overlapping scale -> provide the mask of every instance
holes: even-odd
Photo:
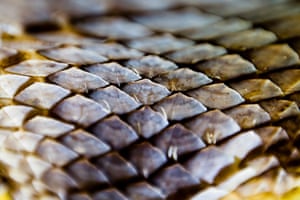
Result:
[[[291,0],[242,1],[238,0],[226,1],[171,0],[142,2],[137,0],[92,0],[80,1],[63,0],[59,2],[40,0],[25,2],[14,0],[2,0],[0,21],[1,42],[0,55],[0,169],[12,198],[19,200],[183,200],[210,200],[286,198],[299,188],[300,137],[299,96],[300,87],[299,54],[299,3]]]

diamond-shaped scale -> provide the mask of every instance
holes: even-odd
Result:
[[[166,119],[164,115],[159,112],[155,111],[149,107],[147,106],[146,106],[130,114],[127,119],[128,123],[134,128],[137,133],[145,138],[148,138],[158,133],[162,130],[169,124],[167,119]]]
[[[33,179],[32,182],[32,187],[34,191],[34,193],[32,197],[29,197],[33,199],[37,196],[37,192],[43,193],[42,192],[48,191],[52,192],[51,191],[44,182],[39,179]],[[58,199],[57,195],[51,194],[46,194],[44,198],[49,198],[54,200],[58,200],[59,198]],[[38,195],[38,198],[42,198],[44,197],[40,197],[43,195]],[[26,196],[25,197],[26,199]]]
[[[278,166],[279,163],[275,157],[269,156],[271,157],[259,157],[247,163],[247,167],[243,167],[238,171],[234,173],[228,178],[220,183],[217,187],[229,193],[234,191],[235,190],[241,185],[246,182],[258,176],[274,167]]]
[[[95,193],[92,197],[93,200],[128,200],[121,192],[114,188],[108,188],[110,189],[106,189]]]
[[[250,54],[251,61],[253,62],[258,70],[262,72],[279,69],[279,68],[290,67],[288,66],[299,64],[299,57],[297,53],[286,44],[274,44],[272,45],[266,46],[256,50],[253,50]]]
[[[190,188],[199,185],[199,181],[194,177],[185,169],[180,165],[178,164],[174,164],[159,171],[152,179],[153,184],[161,189],[164,194],[168,196],[177,192],[181,189]]]
[[[105,142],[110,145],[114,149],[120,149],[125,147],[132,143],[138,139],[138,136],[134,130],[117,116],[114,115],[101,121],[97,123],[92,127],[92,131],[95,135],[97,137]]]
[[[93,74],[74,67],[58,72],[48,77],[49,80],[65,88],[73,91],[79,93],[83,93],[88,91],[91,90],[106,86],[108,83],[98,76]]]
[[[255,170],[249,167],[247,168],[243,168],[236,172],[235,172],[228,177],[227,178],[227,179],[221,182],[218,186],[218,188],[225,191],[229,194],[236,189],[240,185],[247,181],[256,176],[256,174]]]
[[[32,155],[28,155],[26,158],[26,160],[33,174],[34,178],[40,179],[43,175],[46,171],[47,172],[52,166],[53,165],[37,156]]]
[[[221,20],[203,27],[188,30],[180,33],[181,34],[191,39],[198,40],[207,40],[214,39],[223,35],[244,30],[249,28],[253,25],[250,22],[236,18],[231,18],[227,19]]]
[[[108,60],[107,59],[107,58],[89,50],[83,49],[73,46],[62,46],[60,47],[52,48],[38,51],[40,54],[50,59],[73,65],[83,65],[87,64],[100,63]]]
[[[46,48],[50,48],[55,46],[55,44],[50,42],[41,40],[34,38],[19,38],[19,37],[12,40],[8,38],[3,40],[2,41],[2,46],[6,48],[13,49],[23,52],[29,50],[34,51]],[[22,52],[19,56],[21,58],[16,58],[22,60]],[[17,63],[16,61],[15,63],[11,63],[13,64]]]
[[[92,164],[89,162],[85,160],[80,160],[76,162],[71,164],[67,169],[68,174],[77,182],[80,187],[85,188],[89,186],[105,184],[108,184],[108,180],[104,174]]]
[[[10,74],[6,74],[4,75],[0,75],[0,98],[8,98],[10,99],[14,97],[14,96],[17,92],[30,78],[26,76],[16,75]]]
[[[234,157],[230,155],[225,153],[220,149],[216,147],[212,146],[211,146],[201,150],[191,158],[184,164],[185,168],[195,177],[208,183],[212,184],[217,176],[222,170],[223,169],[230,165],[234,163]]]
[[[112,39],[128,39],[141,37],[149,35],[152,33],[150,30],[140,24],[135,23],[129,21],[124,18],[118,17],[103,17],[101,18],[96,18],[76,23],[75,26],[78,31],[91,35]]]
[[[4,168],[18,168],[24,164],[23,162],[24,158],[19,154],[16,152],[10,151],[6,149],[4,149],[0,151],[0,156],[1,154],[0,160]]]
[[[85,127],[89,126],[90,125],[103,118],[109,114],[110,110],[108,110],[101,105],[94,101],[90,99],[80,95],[76,95],[65,99],[57,105],[56,105],[52,111],[54,113],[63,119],[70,122],[79,124]]]
[[[201,104],[200,102],[193,98],[187,96],[181,93],[177,93],[165,98],[154,106],[154,109],[165,114],[169,120],[182,120],[186,118],[192,117],[206,111],[206,107]]]
[[[149,12],[159,10],[167,9],[177,4],[175,3],[178,3],[171,0],[164,1],[156,0],[148,1],[144,3],[140,4],[140,2],[133,2],[126,0],[125,1],[120,3],[121,4],[114,5],[117,7],[113,7],[123,12],[141,12],[139,11],[145,12]]]
[[[289,137],[286,132],[282,127],[274,126],[267,126],[255,130],[255,131],[261,138],[263,142],[264,151],[265,150],[267,150],[274,145],[275,145],[281,142],[287,142],[289,139]]]
[[[129,151],[129,154],[128,159],[136,168],[139,172],[141,174],[146,178],[147,178],[154,172],[164,164],[167,162],[167,159],[163,153],[157,148],[153,146],[147,142],[145,142],[133,146]]]
[[[47,42],[53,45],[65,45],[69,44],[74,45],[80,45],[98,43],[98,44],[102,43],[102,40],[98,40],[94,38],[85,37],[75,33],[62,30],[57,30],[59,31],[44,32],[33,34],[35,35],[33,36],[41,41]]]
[[[213,84],[206,86],[201,87],[201,88],[190,91],[188,94],[201,102],[206,106],[210,108],[225,109],[243,103],[244,101],[243,97],[236,91],[230,88],[223,83],[216,83],[218,84]]]
[[[222,1],[208,2],[210,3],[203,1],[191,1],[194,3],[191,5],[198,5],[202,8],[208,12],[217,14],[224,17],[229,17],[234,16],[241,15],[248,12],[253,13],[253,11],[256,11],[262,8],[264,9],[262,10],[268,10],[264,8],[267,7],[267,6],[272,8],[273,4],[275,4],[279,2],[267,1],[250,1],[252,2],[244,1],[224,1],[220,0]]]
[[[142,59],[130,60],[127,63],[126,61],[126,66],[135,70],[140,74],[149,78],[151,78],[160,74],[163,74],[170,71],[174,70],[178,68],[176,64],[172,62],[161,58],[157,56],[154,56],[150,55],[140,58]]]
[[[74,126],[70,124],[65,123],[49,117],[39,116],[35,116],[35,117],[27,121],[25,125],[24,124],[24,129],[28,131],[33,132],[38,134],[47,136],[52,137],[58,137],[74,129]]]
[[[186,48],[175,51],[166,55],[169,59],[175,62],[188,64],[192,64],[196,63],[200,61],[207,60],[224,54],[227,52],[225,48],[218,46],[216,46],[206,43],[202,44],[200,44]]]
[[[61,169],[57,168],[52,168],[44,174],[42,178],[42,182],[46,185],[48,189],[58,195],[62,196],[66,195],[66,191],[77,188],[78,186],[77,182],[73,179]]]
[[[269,31],[268,31],[261,29],[253,29],[249,30],[246,30],[234,33],[229,34],[221,37],[222,38],[217,39],[217,43],[229,49],[236,50],[246,50],[248,49],[260,47],[273,42],[277,40],[277,38],[275,34]]]
[[[71,132],[64,136],[61,140],[62,143],[71,149],[78,154],[88,158],[98,156],[108,152],[111,148],[105,143],[90,133],[86,131],[81,129],[77,129],[77,130]]]
[[[0,133],[2,134],[2,144],[3,142],[2,146],[6,148],[7,150],[12,151],[21,151],[23,150],[19,140],[16,138],[18,138],[18,134],[14,133],[16,132],[10,131],[6,131],[8,132],[4,132]]]
[[[230,85],[233,88],[238,92],[247,100],[254,102],[266,99],[283,95],[282,90],[274,83],[268,79],[246,79],[248,80],[244,80],[237,82],[235,82]]]
[[[245,159],[248,154],[255,149],[259,147],[263,144],[261,138],[253,131],[249,131],[247,132],[241,133],[233,137],[231,140],[227,141],[220,146],[220,149],[222,152],[227,154],[238,158],[242,160]],[[238,148],[238,152],[237,150]]]
[[[30,179],[31,178],[29,174],[30,174],[30,170],[27,163],[25,161],[20,167],[16,168],[11,168],[7,169],[7,174],[11,177],[12,181],[14,181],[18,184],[23,184],[25,185],[29,183]],[[32,194],[36,193],[35,192],[33,189],[33,187],[28,185],[27,187],[29,190],[32,189]]]
[[[29,176],[27,176],[31,173],[25,161],[24,163],[24,158],[23,158],[17,154],[18,153],[10,150],[4,149],[0,152],[1,157],[1,161],[3,170],[6,170],[7,175],[11,177],[12,181],[13,181],[19,184],[28,181]]]
[[[267,122],[271,120],[271,118],[268,113],[264,110],[257,104],[245,104],[238,106],[226,111],[225,113],[231,117],[238,123],[241,128],[245,129],[252,128],[259,125]]]
[[[12,180],[13,181],[17,184],[22,184],[26,185],[30,180],[29,170],[26,169],[28,168],[27,164],[24,163],[22,167],[18,168],[8,168],[6,172],[8,176],[10,176]],[[30,192],[30,194],[34,194],[35,192],[33,188],[33,187],[28,185],[23,188],[20,189],[22,192],[28,190],[28,196]]]
[[[160,134],[156,137],[155,136],[154,144],[159,148],[171,159],[177,160],[177,158],[183,155],[200,149],[205,147],[206,146],[202,140],[195,134],[180,124],[174,124],[166,129]]]
[[[35,82],[26,88],[16,95],[14,99],[18,101],[19,102],[39,108],[44,109],[49,109],[65,97],[70,94],[70,91],[56,85],[47,83]]]
[[[170,91],[162,85],[155,83],[148,79],[143,79],[138,81],[131,83],[128,84],[123,87],[123,90],[130,95],[134,97],[140,102],[145,105],[150,105],[156,102],[157,102],[170,94]]]
[[[240,131],[240,128],[238,124],[230,117],[218,110],[213,110],[200,115],[194,118],[185,124],[188,129],[190,129],[196,134],[203,139],[206,143],[211,144],[215,144],[215,143]]]
[[[196,69],[201,71],[203,72],[210,77],[216,79],[222,80],[222,81],[238,77],[245,75],[251,74],[256,72],[256,69],[253,64],[242,58],[240,55],[236,54],[229,54],[231,55],[226,55],[207,61],[196,66]]]
[[[124,114],[129,112],[132,111],[140,106],[140,103],[136,101],[133,97],[129,96],[128,94],[114,86],[109,86],[107,87],[102,89],[98,89],[91,93],[90,96],[91,98],[100,104],[105,108],[112,111],[113,113],[120,114]]]
[[[288,117],[297,116],[300,112],[298,107],[296,103],[292,101],[284,100],[268,100],[270,101],[265,101],[260,103],[260,104],[263,108],[265,110],[268,112],[272,119],[273,120],[280,120]]]
[[[299,6],[298,2],[283,2],[278,4],[278,2],[273,4],[269,2],[268,9],[264,9],[267,7],[263,6],[259,6],[256,10],[255,8],[255,12],[251,11],[250,12],[240,13],[240,15],[244,18],[254,22],[255,23],[262,23],[270,21],[270,20],[279,19],[286,16],[294,15],[295,13],[299,13]],[[258,3],[262,3],[261,1]]]
[[[139,174],[138,173],[132,164],[127,161],[121,156],[117,153],[115,152],[111,152],[101,157],[96,160],[96,166],[100,169],[101,169],[111,182],[117,182],[127,180],[135,177]]]
[[[78,156],[79,155],[65,146],[53,140],[47,139],[42,141],[37,149],[37,154],[43,158],[45,160],[53,164],[61,167],[67,164],[71,161],[77,158]]]
[[[111,60],[115,60],[132,59],[141,57],[144,55],[143,53],[139,51],[134,49],[128,48],[120,44],[116,43],[101,43],[97,44],[92,44],[82,45],[82,48],[85,49],[93,51],[110,59]]]
[[[294,92],[300,91],[300,78],[299,80],[300,74],[300,69],[289,69],[291,70],[286,70],[279,72],[277,72],[270,74],[270,78],[280,87],[284,94],[290,94]]]
[[[20,131],[13,132],[8,135],[4,141],[3,146],[8,149],[12,150],[17,151],[34,152],[36,149],[39,143],[44,137],[43,135],[38,135],[38,134],[27,131],[20,130]]]
[[[297,25],[298,23],[299,25],[300,17],[299,13],[296,15],[294,15],[285,17],[278,19],[276,19],[268,23],[267,23],[266,27],[278,35],[280,39],[286,39],[296,37],[300,35],[300,30]]]
[[[128,46],[132,47],[132,48],[140,50],[147,53],[156,54],[161,54],[181,49],[190,46],[194,44],[194,42],[186,39],[180,39],[176,38],[171,35],[166,34],[161,36],[156,36],[138,39],[139,40],[133,40],[128,43]]]
[[[275,192],[275,195],[280,195],[292,189],[293,188],[297,187],[296,179],[297,179],[295,176],[291,175],[281,168],[277,169],[271,170],[270,171],[255,179],[253,179],[240,186],[237,190],[237,193],[241,195],[242,198],[246,198],[255,195],[265,192]]]
[[[8,106],[2,107],[0,110],[0,127],[15,128],[21,127],[24,121],[34,110],[32,107],[19,105],[10,105]]]
[[[176,11],[164,11],[153,13],[138,16],[134,17],[135,20],[151,28],[159,31],[172,32],[177,32],[189,29],[200,27],[205,25],[216,21],[219,20],[219,17],[212,15],[200,12],[199,10],[191,8],[186,8],[188,9],[183,9]],[[180,24],[180,26],[177,25]]]
[[[100,77],[106,81],[110,83],[119,85],[123,83],[126,83],[134,81],[141,79],[140,75],[131,70],[124,67],[117,63],[113,62],[111,63],[97,64],[87,67],[86,70],[93,74],[94,74]]]
[[[197,88],[201,86],[209,83],[213,81],[204,74],[199,72],[196,72],[188,68],[179,68],[179,69],[162,74],[155,78],[154,80],[159,83],[167,87],[169,90],[174,91],[185,91]]]
[[[22,198],[33,199],[35,196],[35,191],[33,187],[31,186],[25,186],[21,188],[18,188],[14,194],[13,198],[16,199]],[[11,171],[13,170],[8,170]],[[15,179],[14,181],[16,181]]]
[[[18,74],[30,76],[34,76],[45,77],[49,75],[58,71],[62,70],[68,66],[67,64],[55,62],[54,61],[42,60],[36,60],[32,59],[34,60],[27,60],[15,65],[5,68],[5,71]]]
[[[275,167],[279,166],[279,162],[277,158],[273,155],[263,155],[261,156],[257,156],[259,157],[250,160],[245,163],[245,166],[246,164],[247,168],[251,168],[256,170],[256,175],[260,175],[270,169]]]
[[[161,200],[165,199],[165,196],[159,188],[153,186],[146,182],[140,182],[129,185],[127,188],[126,186],[126,193],[130,199],[139,199],[156,200]]]

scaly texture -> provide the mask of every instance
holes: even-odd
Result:
[[[20,200],[168,200],[176,199],[207,200],[259,199],[278,198],[289,199],[300,185],[299,167],[300,159],[299,147],[300,135],[300,71],[299,67],[300,39],[300,3],[289,0],[216,0],[212,1],[192,0],[62,0],[58,1],[36,0],[2,0],[0,7],[0,28],[2,43],[0,50],[0,164],[4,184],[13,199]],[[8,198],[8,193],[1,190],[0,198]]]

